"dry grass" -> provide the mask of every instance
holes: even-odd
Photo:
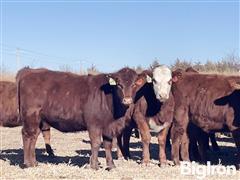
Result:
[[[212,71],[204,71],[200,73],[207,74],[216,74],[228,76],[240,76],[240,72],[226,71],[222,72]]]
[[[131,151],[134,159],[130,161],[120,160],[114,160],[117,168],[109,172],[105,170],[106,166],[103,149],[100,150],[99,157],[100,155],[99,161],[101,162],[102,168],[97,171],[92,170],[88,168],[88,162],[90,154],[90,145],[88,136],[86,132],[64,134],[56,130],[52,130],[52,145],[55,151],[56,157],[51,159],[46,154],[44,150],[44,143],[41,134],[38,139],[36,152],[39,165],[34,168],[22,169],[18,166],[23,162],[23,157],[21,133],[21,127],[15,128],[4,128],[0,127],[1,135],[1,149],[2,151],[0,159],[1,173],[1,178],[6,179],[14,179],[18,178],[25,179],[59,179],[63,178],[72,179],[148,179],[196,179],[196,176],[185,176],[180,174],[180,167],[168,167],[160,168],[158,165],[158,149],[157,140],[154,136],[152,139],[152,143],[150,147],[152,157],[150,166],[146,167],[140,165],[139,163],[141,155],[141,144],[139,139],[132,138]],[[223,163],[229,164],[234,157],[236,150],[232,142],[225,143],[222,149],[222,153]],[[217,176],[208,176],[207,179],[226,179],[226,176],[221,177]],[[240,178],[240,171],[238,171],[236,175],[227,177],[236,180]],[[213,159],[218,160],[214,154],[210,154]],[[116,159],[116,154],[114,151],[114,156]]]
[[[0,77],[1,81],[8,81],[15,82],[15,74],[11,73],[1,73]]]

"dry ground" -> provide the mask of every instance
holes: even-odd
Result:
[[[86,132],[64,134],[56,130],[52,130],[52,145],[54,149],[56,157],[51,159],[45,154],[43,138],[40,135],[38,139],[36,152],[39,165],[34,168],[22,169],[18,166],[23,162],[23,155],[21,133],[21,127],[15,128],[4,128],[0,127],[1,137],[1,150],[2,150],[0,159],[1,173],[1,177],[4,179],[14,179],[18,178],[23,179],[58,179],[62,178],[73,179],[138,179],[197,179],[196,176],[188,176],[180,174],[180,167],[168,167],[160,168],[157,161],[158,151],[157,139],[153,136],[152,140],[151,149],[152,158],[150,166],[146,167],[139,164],[141,153],[141,144],[139,139],[132,138],[131,150],[134,160],[129,161],[119,160],[114,160],[117,168],[109,172],[105,170],[105,162],[103,149],[101,149],[99,155],[102,168],[97,171],[92,170],[88,168],[88,162],[90,154],[90,147],[88,135]],[[224,138],[223,140],[228,142],[220,143],[226,146],[221,146],[222,152],[221,157],[223,158],[222,163],[225,164],[231,164],[232,159],[235,159],[234,155],[236,151],[233,147],[235,145],[230,141],[229,143],[229,138]],[[235,176],[207,176],[206,179],[240,179],[240,172],[239,170]],[[210,154],[213,160],[218,163],[217,155]],[[114,152],[114,156],[116,159],[116,152]]]

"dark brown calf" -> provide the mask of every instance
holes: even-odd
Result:
[[[13,127],[22,126],[23,122],[20,120],[18,111],[17,94],[17,88],[15,83],[13,82],[4,81],[0,81],[0,126],[7,127]],[[54,154],[50,144],[50,126],[45,123],[41,125],[41,130],[45,142],[46,150],[49,155],[50,156],[54,156]]]
[[[98,153],[101,143],[101,137],[102,135],[106,154],[106,158],[108,169],[115,167],[112,158],[111,150],[112,144],[112,138],[117,136],[127,124],[126,117],[131,110],[131,104],[138,87],[136,83],[138,76],[133,69],[125,68],[115,73],[109,74],[101,74],[94,76],[80,76],[76,74],[52,71],[41,71],[33,73],[31,69],[24,69],[19,72],[17,76],[20,116],[24,123],[22,131],[24,148],[24,163],[27,167],[36,165],[35,145],[40,129],[40,124],[46,122],[51,126],[63,132],[73,132],[87,130],[91,141],[91,148],[92,154],[90,160],[90,166],[94,169],[98,169]]]
[[[227,129],[232,132],[238,151],[237,163],[240,164],[240,130],[239,126],[240,120],[239,116],[240,112],[239,110],[240,94],[239,90],[234,90],[231,82],[239,81],[240,77],[230,77],[219,75],[212,75],[192,73],[175,72],[178,78],[177,82],[173,84],[172,89],[175,102],[175,108],[173,125],[172,130],[172,155],[173,161],[177,164],[179,164],[179,151],[181,147],[181,156],[183,160],[189,160],[188,146],[189,144],[187,133],[187,128],[189,121],[201,128],[205,132],[213,132],[225,129]]]

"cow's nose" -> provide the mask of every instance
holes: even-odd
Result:
[[[133,101],[134,100],[130,97],[126,97],[122,99],[124,100],[122,101],[124,105],[130,105]]]
[[[164,102],[170,97],[166,94],[162,94],[158,96],[160,97],[158,99],[162,102]]]

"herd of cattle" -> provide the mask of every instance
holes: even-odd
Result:
[[[170,134],[171,146],[171,158],[177,166],[181,160],[188,161],[196,158],[205,164],[207,159],[206,151],[209,145],[209,137],[215,150],[218,149],[214,134],[216,132],[231,132],[237,147],[237,155],[235,165],[240,167],[240,76],[230,76],[207,74],[201,74],[190,68],[185,71],[178,69],[172,72],[168,67],[162,65],[138,74],[130,68],[124,68],[114,73],[94,75],[79,75],[71,73],[52,71],[45,69],[37,69],[23,68],[17,73],[16,83],[4,81],[0,82],[0,125],[6,127],[22,126],[22,132],[24,155],[24,167],[36,166],[35,146],[39,134],[42,133],[46,146],[46,151],[50,156],[54,156],[50,143],[50,127],[66,132],[88,131],[91,143],[91,149],[90,168],[99,169],[98,154],[102,141],[105,149],[107,166],[109,170],[115,167],[112,156],[112,139],[117,138],[118,146],[125,159],[130,158],[129,145],[130,138],[133,128],[138,128],[141,136],[143,148],[143,163],[147,165],[150,161],[149,147],[151,136],[150,131],[158,134],[160,165],[165,165],[167,161],[166,154],[166,143]]]

